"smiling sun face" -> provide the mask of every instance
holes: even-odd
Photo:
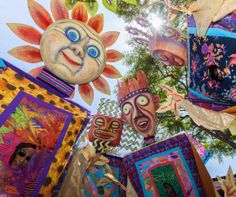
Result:
[[[12,23],[8,24],[11,30],[19,37],[25,41],[32,44],[40,45],[40,49],[29,45],[17,47],[10,50],[9,53],[17,58],[30,63],[44,62],[45,66],[34,69],[29,73],[36,77],[37,77],[42,70],[45,67],[54,74],[68,83],[79,85],[79,92],[84,101],[91,105],[94,97],[94,91],[90,83],[91,81],[95,88],[99,91],[106,94],[110,94],[110,89],[108,83],[101,75],[103,75],[109,78],[118,78],[122,76],[116,68],[105,62],[115,62],[120,60],[123,56],[121,53],[115,50],[106,50],[106,48],[114,44],[119,35],[119,32],[108,32],[101,34],[103,27],[103,15],[97,15],[88,19],[88,14],[85,6],[79,1],[74,7],[71,14],[72,19],[69,18],[69,12],[64,3],[64,1],[58,0],[51,0],[51,9],[53,17],[55,21],[53,21],[48,11],[35,1],[33,0],[28,0],[28,5],[31,16],[37,25],[45,31],[42,34],[34,28],[25,24]]]
[[[54,23],[45,31],[41,39],[40,46],[41,55],[44,62],[47,68],[62,79],[68,82],[76,84],[82,84],[87,83],[96,79],[101,75],[104,69],[106,60],[106,53],[104,45],[102,40],[98,33],[96,32],[90,27],[86,25],[81,22],[74,20],[63,20]]]

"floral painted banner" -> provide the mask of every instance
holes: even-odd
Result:
[[[236,51],[234,45],[236,44],[235,21],[235,14],[227,16],[218,22],[211,25],[205,36],[199,37],[196,34],[196,29],[194,19],[190,16],[188,20],[189,48],[189,63],[190,67],[189,72],[190,76],[189,83],[189,97],[192,102],[206,108],[216,110],[218,111],[227,108],[236,104],[236,98],[235,94],[236,90],[236,82],[235,77],[236,71],[235,67],[236,63]]]

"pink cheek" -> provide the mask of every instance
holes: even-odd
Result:
[[[122,118],[126,121],[127,121],[131,118],[128,118],[131,116],[127,115],[125,115],[124,112]]]

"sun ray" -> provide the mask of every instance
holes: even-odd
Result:
[[[33,69],[29,71],[29,74],[34,77],[37,77],[43,69],[44,68],[46,67],[44,66],[40,66],[42,67],[38,67]]]
[[[55,21],[59,20],[68,19],[69,17],[69,11],[65,4],[63,0],[51,0],[51,10],[53,17]]]
[[[118,38],[120,33],[115,31],[109,31],[111,32],[106,32],[101,35],[103,41],[105,46],[105,48],[107,48],[111,46],[116,42]]]
[[[94,91],[93,89],[89,83],[85,84],[79,85],[79,91],[80,95],[85,102],[90,105],[92,104],[94,97]]]
[[[40,50],[37,48],[30,46],[26,45],[28,46],[21,46],[14,48],[9,51],[8,52],[8,53],[17,58],[30,63],[37,63],[42,61],[41,55],[40,54]]]
[[[28,5],[29,11],[31,15],[32,18],[37,25],[44,30],[50,25],[53,21],[48,11],[35,1],[33,0],[28,0]]]
[[[72,99],[73,99],[75,95],[75,91],[73,91],[69,98]]]
[[[93,81],[93,84],[96,89],[101,92],[105,94],[110,95],[110,89],[109,85],[105,79],[101,76],[100,77]]]
[[[103,75],[109,78],[116,79],[116,78],[120,78],[122,76],[120,72],[113,66],[109,64],[106,64],[105,69],[104,67]]]
[[[86,8],[84,4],[80,2],[79,2],[73,7],[72,14],[72,19],[78,20],[84,23],[86,23],[88,19],[88,13]]]
[[[111,49],[112,50],[107,50],[107,61],[110,62],[115,62],[121,60],[123,58],[123,54],[118,51]]]
[[[23,24],[17,23],[7,23],[8,27],[20,38],[25,41],[32,44],[40,45],[40,41],[42,36],[42,34],[36,30],[36,29],[31,26]]]
[[[101,33],[103,29],[104,22],[104,18],[103,14],[99,14],[95,16],[90,18],[88,22],[88,25],[92,28],[98,33]]]

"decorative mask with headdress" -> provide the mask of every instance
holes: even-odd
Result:
[[[122,113],[122,117],[125,119],[128,124],[132,126],[134,130],[140,133],[144,138],[153,137],[156,132],[156,117],[155,112],[159,107],[159,97],[152,95],[148,87],[148,82],[145,73],[141,71],[137,73],[136,78],[128,78],[124,81],[120,82],[118,86],[118,98]]]

